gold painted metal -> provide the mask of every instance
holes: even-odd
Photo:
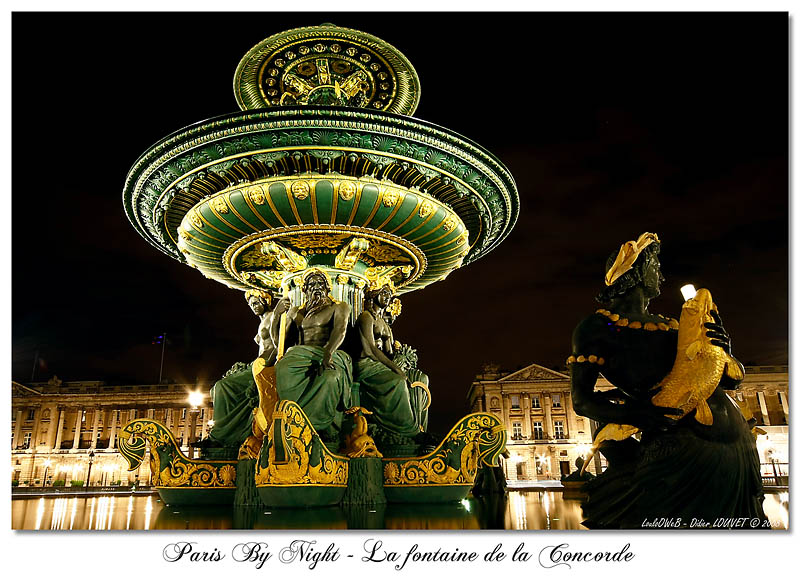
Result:
[[[471,485],[480,466],[487,465],[490,458],[495,457],[505,448],[506,434],[501,420],[491,413],[474,413],[461,420],[448,434],[432,454],[421,457],[384,459],[384,486],[456,485]],[[453,467],[452,452],[459,449],[460,453],[458,457],[458,468]]]
[[[279,402],[273,414],[273,421],[271,429],[271,441],[282,443],[288,457],[285,462],[276,463],[275,446],[269,446],[266,466],[261,466],[263,459],[256,466],[255,482],[257,487],[291,485],[309,485],[346,486],[348,475],[348,458],[331,453],[321,440],[303,411],[295,402],[284,400]],[[312,443],[319,448],[319,459],[315,465],[311,466],[310,455]]]
[[[373,413],[362,407],[358,406],[346,409],[345,414],[354,414],[354,427],[351,433],[345,437],[345,443],[344,454],[351,458],[372,457],[382,458],[383,455],[380,453],[372,437],[367,434],[368,427],[365,415],[370,415]]]
[[[273,258],[280,264],[284,271],[294,272],[301,271],[307,268],[308,264],[306,258],[298,254],[293,251],[271,241],[261,244],[261,252],[265,255]]]
[[[716,322],[710,311],[718,311],[710,292],[706,289],[699,289],[696,295],[684,303],[681,312],[677,344],[677,352],[673,368],[665,378],[656,384],[661,388],[651,401],[656,406],[681,409],[681,414],[666,416],[678,420],[693,412],[695,420],[702,425],[711,426],[715,421],[707,400],[718,387],[723,376],[736,380],[744,379],[744,367],[722,348],[711,343],[711,338],[707,337],[705,324]],[[639,431],[636,426],[609,423],[595,436],[590,453],[584,463],[584,470],[601,443],[607,440],[622,440]],[[615,322],[619,325],[623,318]]]
[[[369,249],[370,244],[368,240],[364,238],[352,238],[347,244],[337,255],[335,261],[335,268],[340,269],[349,270],[354,266],[362,254]]]

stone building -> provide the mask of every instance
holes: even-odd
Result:
[[[551,370],[535,363],[515,372],[502,372],[495,366],[485,366],[470,388],[467,398],[470,412],[489,411],[502,419],[508,432],[508,459],[503,460],[506,477],[512,487],[520,482],[558,479],[574,470],[576,459],[589,453],[594,422],[576,414],[572,406],[569,372]],[[747,367],[745,379],[738,390],[729,394],[742,406],[747,406],[757,420],[757,440],[762,466],[762,473],[765,477],[788,474],[788,368],[784,366]],[[605,461],[599,454],[589,469],[594,472],[604,469]],[[601,376],[597,385],[598,390],[614,387]]]
[[[68,486],[72,480],[86,482],[90,457],[93,452],[89,486],[141,484],[149,484],[149,465],[145,461],[137,471],[128,472],[126,460],[118,453],[119,430],[136,417],[152,418],[166,425],[175,434],[185,453],[189,452],[188,444],[208,433],[211,414],[208,387],[185,384],[132,385],[109,386],[100,381],[62,382],[56,377],[45,383],[22,384],[12,381],[12,425],[11,464],[12,482],[16,481],[21,486],[40,486],[63,480]],[[203,404],[193,408],[188,402],[189,393],[198,391],[204,395]]]

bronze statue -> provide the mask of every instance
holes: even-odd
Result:
[[[359,385],[360,403],[374,414],[374,424],[396,435],[413,437],[422,430],[411,407],[406,372],[393,360],[395,344],[391,328],[385,320],[383,314],[392,299],[392,290],[387,285],[380,288],[368,291],[365,295],[364,309],[358,318],[356,324],[361,342],[361,356],[355,365],[354,376]]]
[[[653,403],[675,364],[678,342],[678,321],[648,312],[649,301],[659,295],[663,279],[659,263],[660,242],[656,234],[644,233],[635,241],[628,241],[606,262],[606,287],[596,298],[609,306],[585,318],[573,332],[573,352],[569,360],[575,412],[600,422],[600,433],[607,424],[628,425],[641,429],[641,439],[627,438],[600,443],[599,451],[608,459],[609,468],[584,486],[589,498],[583,505],[586,526],[596,528],[641,528],[645,519],[671,518],[673,525],[689,527],[692,519],[713,520],[726,517],[755,518],[747,524],[762,526],[765,521],[762,507],[763,495],[757,451],[747,420],[724,391],[736,388],[742,376],[723,374],[706,401],[711,417],[702,414],[699,420],[713,419],[710,425],[699,421],[695,414],[685,414],[682,409],[658,406]],[[714,321],[704,324],[707,341],[731,356],[731,342],[716,310],[709,311]],[[594,390],[600,373],[617,388],[607,391]]]
[[[352,383],[352,362],[350,356],[339,348],[344,340],[351,307],[345,302],[337,302],[330,297],[331,286],[325,274],[317,269],[311,269],[304,275],[302,289],[305,302],[300,306],[291,306],[288,297],[279,301],[275,309],[271,329],[272,342],[278,345],[280,334],[295,330],[299,339],[276,364],[275,369],[278,395],[281,400],[291,400],[299,404],[317,431],[325,436],[324,440],[337,440],[344,410],[350,407],[350,387]],[[280,315],[287,313],[285,329],[280,331]]]
[[[214,424],[207,438],[197,443],[199,448],[228,447],[239,447],[248,437],[252,436],[252,410],[258,403],[258,393],[252,371],[252,363],[246,364],[239,362],[232,367],[211,389],[214,413]],[[247,291],[244,296],[253,313],[259,317],[259,328],[254,340],[258,347],[258,357],[262,358],[271,366],[275,360],[276,350],[269,333],[271,327],[273,296],[267,291]]]

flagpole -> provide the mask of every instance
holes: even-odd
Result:
[[[39,350],[37,349],[34,356],[32,372],[30,381],[33,382],[34,380],[35,373],[39,358]]]
[[[162,380],[163,367],[164,357],[164,351],[166,343],[167,336],[166,332],[163,333],[162,344],[161,360],[160,364],[159,377],[158,383],[161,384]]]

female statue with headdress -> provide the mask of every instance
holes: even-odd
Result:
[[[604,442],[599,449],[609,462],[607,470],[585,485],[588,499],[583,505],[586,526],[596,528],[642,528],[645,521],[660,518],[672,519],[672,526],[690,527],[693,519],[711,522],[718,518],[757,518],[747,525],[764,524],[763,495],[757,451],[749,425],[736,404],[724,393],[740,383],[725,375],[707,402],[713,417],[712,425],[700,424],[692,413],[676,421],[666,416],[680,414],[680,409],[657,407],[650,402],[676,361],[678,321],[648,312],[649,301],[659,295],[663,279],[659,263],[660,242],[656,234],[644,233],[637,240],[627,242],[607,261],[605,287],[596,299],[607,306],[583,320],[573,332],[572,353],[569,360],[574,411],[599,422],[601,428],[610,422],[640,428],[642,437]],[[710,312],[716,323],[706,323],[706,337],[730,355],[730,339],[715,311]],[[600,373],[616,388],[608,391],[594,390]]]
[[[364,309],[358,318],[356,325],[361,341],[361,355],[354,367],[355,381],[359,383],[360,405],[374,413],[373,422],[384,430],[405,437],[413,437],[422,430],[418,416],[412,410],[407,382],[408,376],[401,366],[393,360],[395,346],[391,328],[384,318],[384,312],[389,305],[393,294],[391,289],[387,284],[379,288],[369,290],[365,295]]]
[[[246,364],[239,362],[232,367],[211,389],[214,413],[214,424],[207,438],[196,445],[202,448],[217,447],[239,447],[252,433],[252,412],[259,400],[257,388],[252,373],[252,363]],[[245,298],[250,308],[259,318],[259,326],[254,340],[258,347],[258,358],[264,358],[266,365],[275,365],[276,349],[270,335],[273,298],[269,292],[257,290],[245,292]]]

